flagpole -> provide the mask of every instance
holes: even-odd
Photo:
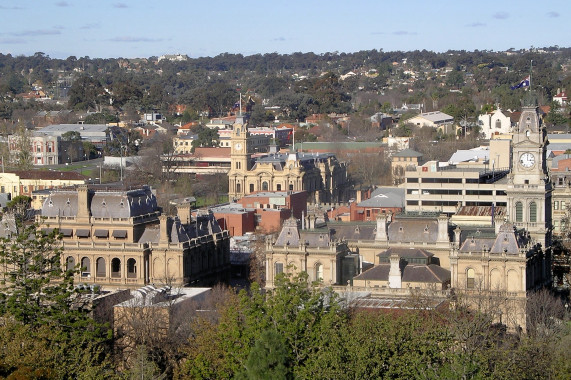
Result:
[[[532,90],[532,74],[533,64],[533,60],[531,60],[530,63],[530,74],[529,79],[530,77],[529,83],[530,81],[529,88],[530,93]]]

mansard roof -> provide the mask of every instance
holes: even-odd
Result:
[[[485,236],[479,237],[479,235],[467,237],[461,245],[460,252],[478,253],[479,252],[488,251],[492,254],[500,254],[504,253],[509,254],[519,254],[522,247],[523,247],[530,242],[530,238],[525,234],[515,230],[514,226],[506,223],[500,227],[499,233],[495,237]]]
[[[395,218],[395,220],[388,225],[388,240],[394,242],[417,242],[436,243],[438,239],[438,220],[426,218],[419,219],[413,218]]]
[[[303,244],[309,248],[328,247],[331,239],[330,230],[321,228],[309,230],[299,230],[297,224],[297,219],[293,218],[290,218],[285,221],[276,241],[274,245],[277,246],[289,246],[296,247]]]
[[[156,198],[148,186],[143,188],[132,190],[102,190],[88,189],[88,206],[90,214],[94,217],[101,218],[129,218],[149,214],[158,211],[158,207]],[[78,191],[74,189],[65,189],[63,190],[53,190],[45,200],[42,209],[42,216],[76,216],[78,212]]]
[[[402,281],[405,282],[432,283],[442,283],[450,281],[451,277],[451,272],[435,264],[424,265],[420,264],[406,264],[402,272]],[[355,277],[355,280],[389,281],[388,280],[390,268],[390,264],[380,264]]]

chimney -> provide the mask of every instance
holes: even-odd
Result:
[[[78,205],[77,216],[78,222],[85,222],[85,223],[89,222],[89,215],[90,217],[88,198],[88,190],[87,185],[79,185],[77,191],[78,201]]]
[[[448,217],[444,214],[440,214],[438,218],[438,236],[437,241],[441,243],[445,243],[443,242],[449,243],[448,226]]]
[[[191,207],[190,202],[185,202],[177,204],[177,215],[179,218],[182,224],[190,224],[191,220]]]
[[[396,254],[392,254],[390,257],[390,261],[389,282],[389,288],[398,289],[402,288],[402,276],[400,266],[400,257]]]
[[[384,241],[386,242],[388,240],[387,235],[387,218],[385,214],[380,214],[377,216],[376,225],[376,230],[375,241]]]
[[[159,244],[165,244],[169,242],[168,225],[168,217],[163,214],[159,216],[160,225],[160,229]]]

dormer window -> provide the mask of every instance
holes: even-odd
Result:
[[[424,232],[427,233],[429,232],[429,228],[427,224],[424,229]]]
[[[404,231],[403,227],[399,227],[399,232],[403,232]]]
[[[49,207],[53,207],[53,202],[50,198],[48,205]]]
[[[120,205],[123,209],[124,206],[124,202],[125,201],[121,200]]]
[[[105,199],[103,199],[102,204],[102,206],[106,206],[106,202]]]
[[[69,197],[66,202],[67,205],[71,205],[69,204],[71,203]]]

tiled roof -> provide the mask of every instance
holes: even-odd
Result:
[[[28,171],[12,171],[11,173],[15,174],[22,179],[52,180],[84,180],[88,178],[74,171],[62,171],[40,170],[30,170]]]
[[[402,271],[402,281],[405,282],[432,283],[442,283],[450,281],[451,276],[451,272],[435,264],[426,265],[416,264],[407,264]],[[389,281],[388,280],[390,268],[390,264],[380,264],[355,277],[355,280]]]

